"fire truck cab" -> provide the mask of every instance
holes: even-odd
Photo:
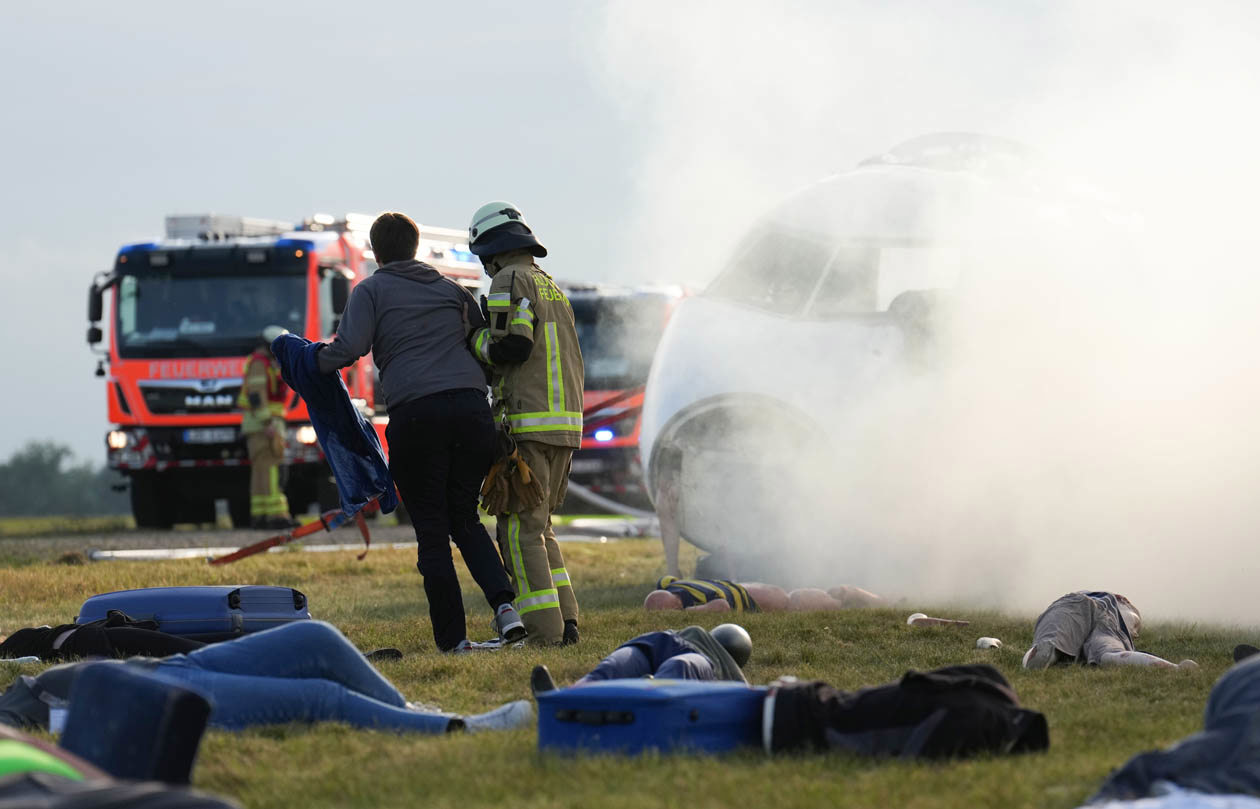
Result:
[[[266,325],[277,325],[314,341],[333,336],[353,286],[377,269],[366,238],[372,217],[348,214],[340,218],[318,214],[299,224],[235,216],[203,215],[167,217],[165,239],[122,246],[110,271],[98,274],[89,291],[87,342],[94,347],[104,341],[105,297],[109,293],[109,337],[95,374],[106,377],[109,429],[106,436],[107,464],[129,478],[132,511],[138,526],[163,528],[179,522],[213,522],[217,500],[226,500],[234,525],[248,525],[248,463],[237,406],[245,361]],[[302,400],[293,393],[287,405],[286,491],[292,511],[303,514],[314,501],[324,508],[335,506],[338,497]],[[420,258],[475,289],[481,268],[468,251],[464,231],[422,226]],[[375,396],[375,369],[370,354],[342,372],[353,401],[376,425],[383,438],[385,418]]]
[[[644,387],[656,348],[677,303],[684,297],[684,290],[677,286],[624,287],[572,284],[562,284],[573,308],[585,373],[585,425],[582,443],[572,460],[570,481],[603,498],[634,508],[650,507],[639,458],[639,429]],[[591,503],[578,504],[584,493],[573,487],[570,508],[590,508]]]

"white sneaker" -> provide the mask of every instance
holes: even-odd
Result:
[[[494,629],[507,643],[511,643],[522,640],[526,637],[527,631],[520,617],[511,602],[506,602],[498,607],[494,619]]]
[[[464,639],[454,648],[446,651],[445,654],[459,655],[477,652],[494,651],[498,651],[502,644],[497,641],[477,642]]]
[[[517,700],[503,705],[491,711],[481,714],[463,717],[466,730],[473,733],[489,730],[504,730],[523,727],[532,722],[534,718],[534,710],[531,702],[527,700]]]

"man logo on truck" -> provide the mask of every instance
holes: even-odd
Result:
[[[233,397],[229,395],[186,395],[184,399],[185,406],[189,408],[206,407],[227,407],[233,405]]]

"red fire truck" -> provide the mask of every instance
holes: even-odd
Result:
[[[651,287],[631,288],[565,283],[564,288],[573,308],[585,369],[585,427],[582,443],[572,460],[570,481],[603,499],[638,509],[651,507],[644,485],[638,452],[640,411],[645,385],[655,349],[677,302],[686,294],[680,287]],[[584,492],[572,486],[567,509],[611,508],[610,504],[589,499],[580,505]]]
[[[366,239],[371,217],[351,214],[340,218],[318,214],[299,224],[241,217],[209,215],[167,217],[164,240],[126,245],[119,250],[112,269],[97,276],[89,291],[87,343],[95,347],[104,340],[105,298],[109,292],[109,338],[95,373],[106,378],[108,406],[107,464],[129,478],[132,512],[139,527],[168,527],[177,522],[214,522],[217,500],[226,501],[234,525],[246,526],[249,518],[248,463],[237,407],[244,362],[264,327],[275,324],[315,341],[332,336],[354,285],[377,269]],[[303,513],[315,501],[321,509],[335,507],[337,495],[303,402],[294,394],[287,406],[286,493],[294,513]],[[466,231],[422,226],[419,258],[475,290],[482,268],[468,249]],[[385,412],[375,396],[375,369],[369,355],[342,372],[352,399],[384,436]]]

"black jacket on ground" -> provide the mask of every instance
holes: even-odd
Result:
[[[1041,713],[1021,708],[1010,683],[991,665],[955,665],[926,672],[907,672],[899,682],[853,692],[840,691],[822,682],[790,683],[779,687],[774,704],[772,752],[838,749],[865,755],[910,758],[962,757],[982,753],[1016,753],[1046,750],[1049,745],[1047,722]]]
[[[0,659],[35,656],[46,662],[95,657],[125,657],[140,656],[163,657],[179,653],[186,653],[202,647],[206,643],[160,632],[155,621],[133,619],[119,610],[109,610],[106,618],[82,624],[36,627],[17,630],[0,645]],[[52,648],[56,638],[68,631],[72,632],[58,649]]]

